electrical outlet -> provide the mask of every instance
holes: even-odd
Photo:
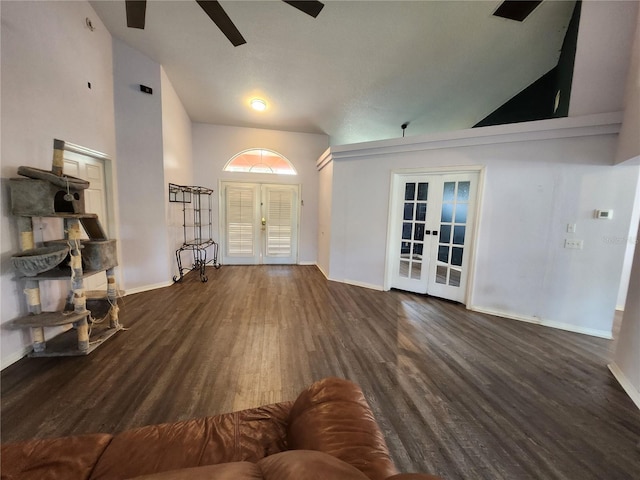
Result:
[[[565,241],[564,248],[569,249],[578,249],[582,250],[583,248],[583,240],[569,239],[565,239]]]

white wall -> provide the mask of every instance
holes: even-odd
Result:
[[[324,135],[286,132],[281,131],[202,124],[194,124],[192,128],[194,168],[196,183],[201,186],[214,189],[215,238],[219,239],[217,212],[219,207],[219,181],[240,181],[264,183],[301,184],[301,195],[304,205],[301,210],[299,246],[299,263],[316,263],[318,248],[318,173],[315,166],[316,159],[328,146],[328,137]],[[222,172],[222,169],[231,157],[240,152],[252,148],[263,148],[273,150],[285,156],[294,166],[298,173],[298,176]]]
[[[168,189],[168,182],[180,185],[194,185],[191,121],[164,69],[161,67],[161,81],[163,149],[166,217],[167,221],[168,249],[168,260],[175,275],[179,274],[175,258],[175,252],[184,242],[183,226],[184,220],[182,204],[169,202]]]
[[[626,161],[635,157],[640,156],[640,135],[637,134],[640,130],[640,9],[639,7],[635,25],[635,32],[632,49],[629,59],[629,70],[624,91],[624,101],[623,103],[625,107],[616,160],[618,162]]]
[[[629,67],[629,61],[636,23],[639,1],[583,1],[581,7],[580,23],[577,44],[571,92],[569,116],[573,116],[620,111],[625,110],[624,89]]]
[[[172,268],[167,252],[171,250],[168,243],[164,170],[165,164],[162,116],[163,110],[161,89],[162,85],[160,65],[118,39],[113,39],[114,62],[113,69],[118,167],[117,181],[120,210],[120,249],[122,261],[121,269],[124,289],[128,292],[170,284]],[[140,83],[153,89],[152,96],[140,91]]]
[[[614,362],[610,367],[612,371],[640,409],[640,294],[640,229],[635,234],[635,250],[629,273],[630,277],[628,291]],[[640,11],[637,18],[635,37],[630,69],[625,92],[625,104],[627,108],[624,113],[616,160],[636,164],[640,163],[640,142],[638,133],[640,129]],[[637,197],[636,208],[640,209],[640,191]]]
[[[390,176],[393,169],[478,165],[486,167],[485,181],[476,253],[476,272],[470,306],[476,309],[605,337],[610,334],[626,245],[610,240],[627,236],[639,171],[637,166],[611,166],[616,148],[616,132],[604,127],[598,135],[574,136],[575,130],[560,127],[574,124],[572,119],[559,119],[462,131],[444,135],[436,135],[399,140],[333,148],[333,203],[340,206],[332,215],[329,278],[382,289],[384,279]],[[614,220],[594,220],[593,211],[598,208],[615,210]],[[563,249],[565,238],[584,239],[584,250]],[[520,134],[533,127],[547,137],[534,140]],[[566,234],[567,223],[577,223],[576,234]]]
[[[51,169],[53,138],[59,138],[115,157],[114,97],[113,93],[111,36],[87,2],[1,2],[1,125],[1,173],[3,179],[15,177],[18,165],[26,165],[46,169]],[[11,255],[19,250],[15,219],[10,214],[8,188],[4,180],[2,185],[1,264],[2,273],[0,279],[2,324],[27,313],[22,282],[16,280],[10,260]],[[3,368],[21,357],[31,342],[27,332],[2,329],[0,333],[1,341],[1,364]],[[58,303],[62,287],[56,282],[47,282],[42,285],[43,303]],[[96,28],[92,32],[84,23],[88,16]]]

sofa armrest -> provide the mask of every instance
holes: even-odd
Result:
[[[179,422],[147,426],[122,432],[114,436],[111,443],[99,460],[91,476],[91,480],[116,480],[180,469],[231,462],[246,461],[255,462],[266,456],[286,450],[286,424],[291,406],[291,402],[283,402],[232,413]]]
[[[2,480],[55,480],[59,479],[72,480],[87,480],[91,473],[97,461],[107,447],[112,438],[110,434],[90,434],[58,438],[44,439],[39,439],[9,444],[3,444],[0,450],[1,463],[0,468]]]
[[[391,459],[383,435],[359,386],[347,380],[332,377],[321,380],[313,384],[299,395],[292,408],[287,429],[287,437],[290,449],[315,450],[327,453],[357,468],[373,480],[384,480],[390,476],[398,473]]]

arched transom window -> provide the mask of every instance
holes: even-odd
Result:
[[[232,157],[227,163],[223,170],[230,172],[245,172],[290,175],[298,175],[292,164],[282,155],[274,151],[266,149],[250,149],[241,152]]]

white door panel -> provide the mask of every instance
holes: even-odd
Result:
[[[100,160],[72,152],[64,151],[64,166],[63,173],[72,176],[86,180],[90,182],[90,187],[84,190],[85,208],[86,213],[96,213],[102,226],[106,231],[107,222],[106,199],[106,186],[104,170],[104,163]],[[84,279],[84,286],[86,290],[107,290],[106,276],[102,274],[97,274]],[[88,239],[86,232],[82,231],[82,238]]]
[[[298,186],[276,185],[264,185],[262,189],[263,199],[262,204],[264,216],[264,220],[262,227],[264,243],[263,256],[263,263],[270,264],[295,264],[297,260],[297,223]]]

